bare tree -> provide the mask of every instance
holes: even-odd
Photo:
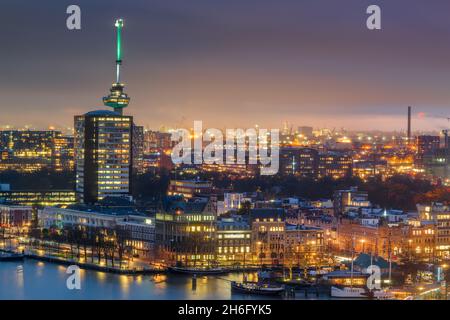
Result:
[[[120,267],[121,269],[123,260],[124,254],[126,254],[127,248],[127,243],[131,238],[131,231],[125,228],[126,227],[116,226],[115,231],[117,247],[118,256],[119,260],[119,269]]]

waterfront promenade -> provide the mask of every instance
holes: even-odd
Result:
[[[67,247],[65,250],[56,250],[51,246],[43,247],[45,246],[36,247],[30,246],[18,241],[18,238],[12,238],[7,241],[0,239],[0,251],[16,254],[21,254],[26,258],[41,261],[51,262],[63,265],[77,265],[83,269],[93,270],[112,273],[132,275],[141,274],[157,274],[166,273],[168,270],[167,266],[160,263],[156,263],[147,259],[143,259],[136,257],[121,260],[120,262],[117,258],[113,260],[105,258],[99,259],[93,255],[89,247],[86,252],[86,257],[81,253],[69,255]],[[248,265],[245,268],[236,266],[223,269],[229,272],[255,271],[260,267]]]
[[[149,274],[165,272],[166,270],[164,267],[152,264],[148,261],[141,259],[135,257],[131,259],[124,259],[121,261],[105,258],[99,259],[96,263],[96,259],[88,249],[86,254],[87,260],[81,253],[69,255],[67,250],[55,250],[50,246],[42,246],[36,247],[25,244],[15,237],[14,238],[4,239],[0,240],[0,251],[16,254],[21,254],[26,258],[41,261],[53,262],[62,265],[78,265],[80,268],[120,274]]]

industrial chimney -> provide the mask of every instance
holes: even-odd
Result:
[[[407,144],[409,145],[411,141],[411,106],[408,106],[408,111],[407,128]]]

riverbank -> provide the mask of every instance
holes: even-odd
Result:
[[[44,254],[38,254],[27,252],[22,253],[12,250],[0,249],[0,252],[21,256],[21,259],[25,258],[39,261],[55,263],[61,265],[76,265],[83,269],[97,271],[106,272],[115,274],[132,275],[161,274],[172,273],[168,268],[155,268],[147,267],[149,268],[142,267],[136,268],[116,267],[101,265],[93,263],[89,263],[75,260],[76,259],[66,259]],[[254,266],[244,268],[232,267],[224,268],[223,274],[230,273],[255,272],[261,268]]]
[[[0,249],[0,252],[3,252],[16,255],[22,255],[23,258],[46,262],[49,262],[61,265],[76,265],[83,269],[88,270],[98,271],[112,273],[116,274],[131,275],[138,275],[153,274],[164,273],[168,271],[163,269],[143,268],[135,268],[131,269],[108,266],[104,266],[97,264],[83,262],[72,259],[65,259],[53,256],[42,254],[35,254],[27,252],[21,253],[10,250]]]
[[[220,276],[197,277],[196,287],[192,287],[192,276],[179,274],[165,273],[167,274],[130,275],[92,270],[81,270],[80,275],[81,290],[68,290],[66,284],[69,276],[66,272],[66,267],[60,264],[32,259],[27,259],[19,262],[0,262],[0,278],[2,282],[0,289],[0,299],[25,300],[29,299],[36,300],[48,299],[65,300],[234,300],[250,300],[266,298],[262,297],[232,293],[229,282],[242,280],[242,274],[234,273]],[[319,299],[329,299],[325,295]],[[283,297],[276,297],[273,299],[283,299]],[[307,299],[318,299],[312,296]],[[299,294],[298,299],[304,299]]]

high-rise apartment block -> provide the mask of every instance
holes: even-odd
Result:
[[[131,116],[124,116],[112,111],[101,110],[85,113],[87,114],[75,117],[75,147],[76,181],[77,201],[85,203],[95,203],[108,196],[130,196],[131,192],[132,151],[133,119]]]

